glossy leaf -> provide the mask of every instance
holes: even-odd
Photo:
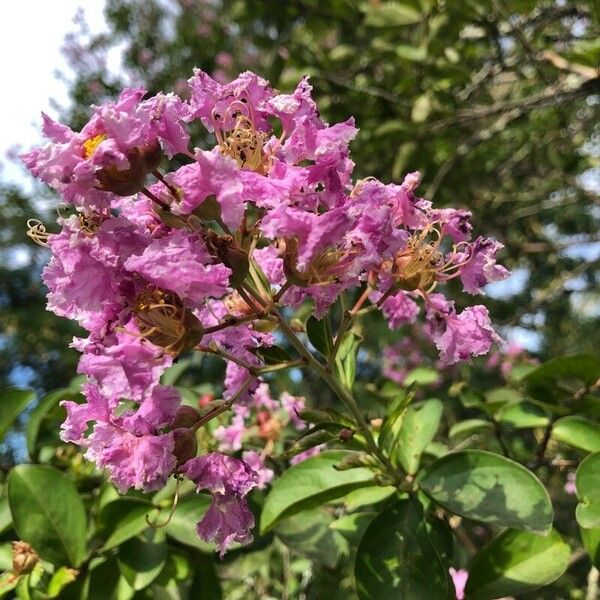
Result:
[[[592,421],[579,416],[568,416],[557,420],[554,424],[552,430],[552,437],[557,440],[588,452],[596,452],[600,451],[600,426]]]
[[[384,600],[392,598],[400,600],[447,600],[450,596],[451,584],[448,580],[446,569],[431,543],[427,531],[421,506],[416,500],[402,500],[388,507],[375,518],[367,528],[357,550],[355,565],[355,579],[360,600]]]
[[[550,529],[553,517],[552,505],[547,491],[534,474],[521,465],[500,455],[484,451],[474,450],[466,450],[444,456],[425,468],[421,473],[418,480],[422,490],[434,500],[451,511],[469,518],[505,527],[509,527],[545,533]]]
[[[363,487],[350,492],[344,499],[344,504],[349,512],[365,506],[376,504],[390,497],[397,492],[397,488],[393,486],[381,486],[373,485],[371,486]]]
[[[148,586],[159,574],[166,563],[167,553],[167,546],[164,533],[160,530],[154,529],[147,529],[142,535],[132,538],[119,547],[118,558],[119,568],[123,576],[134,590],[141,590]]]
[[[582,461],[577,470],[575,480],[578,498],[580,502],[576,510],[576,517],[580,526],[584,528],[600,528],[600,451],[588,456]]]
[[[159,511],[154,509],[151,504],[143,500],[131,497],[124,497],[106,504],[101,511],[99,517],[99,530],[105,541],[103,547],[105,551],[116,547],[139,534],[147,528],[146,518],[155,519]]]
[[[368,512],[362,512],[345,515],[331,522],[329,527],[339,532],[353,545],[358,545],[364,533],[371,522],[378,515],[373,511]]]
[[[196,525],[202,518],[206,512],[210,503],[210,496],[203,494],[196,494],[194,493],[181,499],[171,519],[164,529],[168,536],[183,544],[208,552],[214,551],[214,545],[207,543],[200,539],[196,531]],[[165,510],[160,516],[161,521],[167,518],[168,510]]]
[[[76,567],[82,562],[86,554],[87,517],[83,503],[72,481],[54,467],[38,465],[20,465],[13,468],[9,474],[7,486],[7,495],[15,529],[21,539],[31,544],[41,557],[56,565],[70,565]]]
[[[349,453],[338,451],[330,451],[305,460],[289,468],[275,481],[267,497],[262,509],[260,529],[263,533],[269,530],[281,519],[341,497],[354,489],[372,484],[373,474],[370,470],[361,467],[338,472],[334,467]]]
[[[462,439],[472,435],[493,429],[493,426],[491,422],[481,419],[465,419],[467,420],[460,421],[456,423],[451,427],[448,436],[452,439]]]
[[[549,420],[542,408],[530,402],[525,401],[507,405],[496,413],[496,419],[504,424],[511,426],[517,429],[526,428],[544,427],[548,424]]]
[[[466,594],[469,600],[493,600],[501,597],[519,594],[550,584],[563,574],[568,567],[571,549],[554,529],[545,537],[529,532],[510,530],[506,530],[494,539],[478,553],[469,569],[469,577],[466,588]]]
[[[279,523],[276,529],[277,537],[294,552],[317,561],[328,568],[333,569],[337,566],[342,557],[349,554],[349,547],[346,538],[339,532],[329,527],[334,521],[334,517],[323,509],[313,509],[311,510],[303,511]]]
[[[589,529],[581,528],[580,531],[582,540],[592,563],[596,568],[600,569],[600,528]]]
[[[428,367],[418,367],[408,373],[404,380],[404,385],[408,386],[412,384],[422,385],[429,385],[437,382],[440,378],[439,374],[435,369]]]
[[[41,398],[29,416],[26,428],[26,433],[27,449],[30,457],[35,457],[35,448],[38,435],[43,420],[54,407],[62,400],[71,395],[75,395],[70,388],[62,388],[53,391]]]
[[[421,408],[409,407],[404,414],[398,438],[397,453],[400,463],[406,472],[413,474],[417,471],[422,454],[433,439],[439,427],[443,411],[443,404],[437,399],[426,400]]]
[[[568,382],[572,388],[583,385],[591,385],[600,378],[600,360],[594,356],[582,355],[573,355],[555,358],[548,361],[528,373],[523,379],[527,392],[536,399],[547,402],[552,401],[559,401],[565,397],[573,395],[557,386],[558,382]]]
[[[330,329],[329,331],[327,318],[318,319],[314,316],[310,316],[306,324],[306,332],[310,342],[323,356],[328,357],[333,345]]]
[[[379,3],[364,3],[364,10],[366,14],[366,25],[371,27],[380,28],[394,27],[418,24],[422,18],[419,12],[410,6],[390,1]]]
[[[15,388],[9,388],[0,391],[0,440],[3,439],[6,433],[10,428],[18,416],[24,409],[35,397],[35,393],[31,390]]]

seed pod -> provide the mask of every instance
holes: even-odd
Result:
[[[12,541],[13,556],[12,563],[13,574],[16,576],[24,575],[31,572],[40,558],[31,545],[23,541]]]
[[[193,407],[187,405],[183,405],[178,409],[176,414],[172,425],[173,429],[188,428],[193,427],[197,423],[200,418],[200,413]]]
[[[190,428],[181,428],[173,430],[174,442],[174,447],[173,454],[177,460],[177,464],[180,465],[186,462],[196,456],[198,444],[197,443],[196,432]]]

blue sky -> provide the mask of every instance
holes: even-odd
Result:
[[[23,0],[5,5],[0,22],[0,54],[2,61],[4,91],[0,96],[0,179],[27,184],[27,179],[20,166],[6,159],[6,152],[17,145],[26,150],[40,141],[40,111],[44,110],[54,117],[56,112],[50,107],[50,97],[60,104],[67,102],[67,91],[64,83],[56,80],[55,70],[68,70],[60,50],[65,33],[74,29],[73,19],[79,6],[83,4],[87,21],[93,31],[106,29],[103,17],[104,0]]]

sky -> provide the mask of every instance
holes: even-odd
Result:
[[[40,127],[40,111],[44,111],[56,118],[56,111],[50,107],[50,97],[62,104],[68,100],[65,82],[56,81],[55,70],[69,71],[60,51],[65,34],[74,29],[73,18],[79,6],[84,5],[86,19],[92,31],[106,30],[103,16],[104,0],[19,0],[4,7],[0,21],[0,54],[2,58],[3,92],[0,96],[0,175],[2,180],[26,184],[27,176],[19,165],[5,158],[7,151],[17,145],[27,150],[41,140]]]

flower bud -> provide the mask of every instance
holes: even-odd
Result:
[[[343,471],[347,470],[366,466],[368,457],[367,453],[350,453],[343,458],[337,465],[334,465],[334,468],[339,471]]]
[[[351,440],[354,434],[354,431],[348,428],[343,428],[339,433],[339,439],[343,442],[347,442]]]
[[[31,572],[40,558],[31,545],[23,541],[12,541],[13,556],[12,563],[13,574],[16,576],[24,575]]]
[[[200,413],[193,407],[187,405],[183,405],[178,409],[176,414],[172,425],[173,429],[188,428],[193,427],[197,423],[200,418]]]
[[[181,465],[197,455],[197,442],[196,433],[193,429],[187,428],[173,429],[174,443],[174,447],[173,454],[177,460],[177,464]]]
[[[215,397],[216,396],[212,393],[207,393],[203,395],[198,399],[198,403],[199,407],[203,408],[207,406],[209,404],[214,401]]]
[[[259,434],[263,439],[270,440],[274,440],[278,439],[281,431],[281,423],[278,418],[277,418],[267,411],[260,411],[257,416],[257,424],[259,428]]]

